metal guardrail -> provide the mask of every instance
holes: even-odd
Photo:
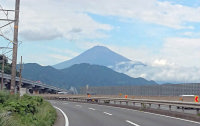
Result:
[[[49,85],[41,83],[36,82],[26,79],[22,78],[22,83],[26,83],[32,85],[46,88],[58,91],[63,92],[67,92],[67,90],[56,87]],[[11,79],[11,75],[5,74],[4,73],[4,78],[9,79]],[[16,81],[19,81],[19,77],[16,77]],[[1,78],[1,74],[0,72],[0,76]]]
[[[127,103],[134,103],[131,105],[135,105],[135,103],[140,103],[141,105],[141,107],[148,104],[151,107],[152,104],[157,105],[159,109],[162,105],[168,106],[170,111],[171,111],[172,106],[174,106],[178,108],[181,108],[184,112],[184,109],[192,109],[196,110],[197,114],[199,114],[200,107],[200,103],[185,102],[175,101],[158,100],[141,99],[122,98],[117,98],[101,97],[79,97],[81,96],[77,97],[72,96],[74,97],[55,97],[56,99],[63,100],[73,101],[82,102],[87,102],[92,103],[90,102],[97,103],[102,103],[111,104],[111,100],[112,102],[113,100],[114,104],[117,104],[117,101],[120,105],[121,104],[124,102],[127,104],[125,105],[130,105]]]

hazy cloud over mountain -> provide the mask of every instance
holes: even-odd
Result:
[[[196,83],[200,82],[200,77],[199,79],[200,71],[200,67],[182,67],[178,65],[173,64],[169,64],[164,61],[160,60],[159,62],[158,60],[151,64],[145,64],[134,62],[126,62],[120,63],[113,67],[110,67],[113,69],[119,72],[121,72],[133,77],[142,77],[149,80],[154,80],[158,82],[165,83],[169,82],[170,83]]]

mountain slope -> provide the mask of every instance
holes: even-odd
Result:
[[[68,86],[66,86],[65,80],[63,78],[63,73],[58,70],[50,66],[40,66],[39,64],[33,63],[27,63],[29,64],[24,64],[23,66],[22,77],[28,79],[35,81],[41,81],[43,83],[49,84],[55,86],[57,86],[63,88],[68,88]]]
[[[132,78],[122,73],[120,73],[116,72],[111,69],[104,66],[95,65],[91,65],[84,63],[82,64],[76,64],[69,68],[61,70],[65,75],[65,76],[68,77],[67,82],[75,86],[84,86],[88,84],[94,86],[109,86],[128,85],[143,85],[152,84],[156,84],[156,83],[152,81],[148,81],[142,78]]]
[[[122,62],[126,62],[130,61],[130,60],[116,53],[105,47],[101,46],[96,46],[88,50],[76,57],[70,60],[65,61],[61,63],[54,65],[53,67],[57,69],[62,69],[67,68],[75,64],[86,63],[99,65],[106,66],[112,66],[118,63]]]
[[[24,67],[22,74],[23,78],[24,78],[36,81],[40,81],[44,83],[56,86],[63,88],[69,88],[70,86],[77,87],[81,87],[87,85],[87,84],[91,86],[107,86],[128,85],[141,85],[156,84],[156,82],[152,81],[148,81],[142,78],[132,78],[124,74],[116,72],[109,68],[103,66],[86,64],[87,63],[82,63],[84,64],[77,64],[65,69],[59,70],[56,69],[50,66],[41,66],[37,64],[25,64]]]

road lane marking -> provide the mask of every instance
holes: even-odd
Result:
[[[69,104],[67,103],[62,103],[65,104]]]
[[[91,110],[95,110],[97,109],[91,108],[87,108]]]
[[[55,108],[59,110],[63,115],[65,119],[65,126],[69,126],[69,121],[67,115],[59,108],[55,106],[52,106]]]
[[[141,126],[128,120],[126,120],[126,122],[135,126]]]
[[[102,112],[107,115],[113,115],[107,112]]]
[[[200,122],[198,122],[190,120],[179,118],[174,117],[170,116],[163,115],[154,113],[146,112],[142,112],[145,113],[159,116],[173,119],[180,120],[193,123],[198,124],[200,124]]]
[[[78,107],[83,107],[80,105],[75,105]]]
[[[109,108],[113,108],[122,109],[130,111],[131,110],[137,112],[150,114],[163,117],[174,119],[183,121],[197,124],[200,124],[200,122],[198,122],[190,120],[180,118],[169,116],[159,114],[148,112],[141,111],[137,110],[129,109],[120,107],[110,106],[96,104],[96,105],[101,106],[108,107]],[[91,105],[89,103],[85,103],[83,104],[88,104]]]

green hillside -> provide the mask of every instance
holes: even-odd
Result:
[[[109,86],[130,85],[143,85],[156,84],[156,82],[152,81],[148,81],[142,78],[133,78],[126,75],[125,74],[116,72],[111,69],[104,66],[96,65],[92,65],[84,63],[82,64],[77,64],[65,69],[59,70],[54,68],[50,66],[41,66],[37,64],[29,63],[30,64],[25,64],[24,67],[22,74],[24,78],[36,81],[40,81],[44,83],[56,86],[63,88],[68,88],[71,86],[77,87],[81,87],[87,85],[87,84],[91,86]]]

